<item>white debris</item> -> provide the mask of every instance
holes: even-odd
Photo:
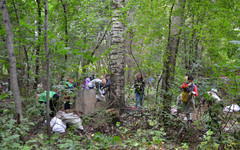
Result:
[[[65,123],[60,119],[56,117],[55,117],[51,119],[50,123],[51,129],[52,127],[52,132],[57,132],[64,133],[66,129],[66,123]]]
[[[71,113],[67,113],[63,111],[57,111],[59,112],[55,115],[65,123],[67,123],[74,126],[75,128],[83,130],[82,122],[80,118],[77,114]]]
[[[171,107],[171,113],[175,115],[177,114],[177,106],[175,105]]]
[[[209,91],[208,94],[210,97],[211,95],[213,99],[214,98],[216,101],[216,103],[220,103],[222,100],[220,98],[215,92]],[[217,89],[213,89],[211,90],[215,90]]]
[[[240,107],[236,104],[232,104],[231,106],[226,106],[223,111],[228,112],[236,112],[240,111]]]

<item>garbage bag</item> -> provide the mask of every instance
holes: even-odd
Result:
[[[55,117],[51,119],[50,123],[51,129],[52,127],[52,132],[57,132],[64,133],[66,129],[66,123],[65,123],[60,119],[56,117]]]
[[[77,129],[83,130],[84,129],[82,125],[82,121],[78,115],[71,112],[72,113],[68,113],[63,111],[58,111],[58,114],[57,112],[56,116],[61,119],[64,123],[68,123],[68,124],[72,125]]]
[[[240,111],[240,107],[236,104],[232,104],[231,106],[226,106],[224,110],[222,111],[229,112],[236,112]]]

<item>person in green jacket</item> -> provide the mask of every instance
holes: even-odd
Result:
[[[49,100],[50,100],[49,102],[50,106],[49,106],[51,111],[52,111],[50,114],[51,117],[54,117],[54,114],[57,103],[57,101],[60,97],[61,96],[57,93],[53,91],[49,91]],[[45,103],[46,105],[47,97],[47,93],[45,90],[44,92],[37,96],[37,101],[40,103]]]

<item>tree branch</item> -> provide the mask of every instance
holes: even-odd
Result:
[[[96,51],[100,46],[108,30],[107,30],[110,26],[112,22],[111,20],[107,27],[104,33],[104,34],[101,39],[96,46],[92,52],[91,55],[92,57],[94,55]]]

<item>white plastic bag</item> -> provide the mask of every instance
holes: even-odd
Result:
[[[226,106],[224,110],[222,111],[229,112],[234,112],[232,111],[236,112],[240,111],[240,107],[236,104],[232,104],[231,106]]]
[[[66,123],[65,123],[60,119],[56,117],[55,117],[51,119],[50,123],[51,129],[52,127],[52,132],[57,132],[64,133],[66,129]]]
[[[209,91],[208,94],[210,96],[216,100],[216,103],[220,103],[222,101],[218,95],[216,93]]]
[[[74,126],[75,128],[83,130],[84,129],[82,125],[82,122],[79,116],[77,114],[62,112],[64,111],[59,111],[56,116],[60,118],[64,123],[68,123]]]

